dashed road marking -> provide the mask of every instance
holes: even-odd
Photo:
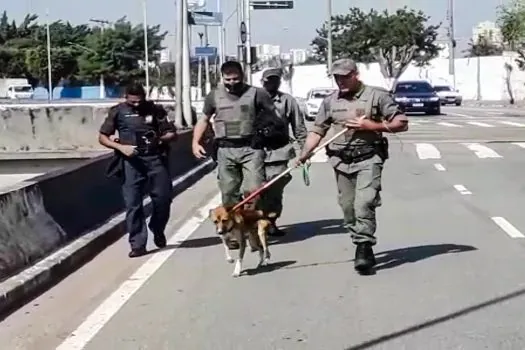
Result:
[[[474,116],[463,114],[451,112],[448,112],[445,114],[450,115],[461,117],[468,118],[470,119],[475,118]]]
[[[515,142],[517,143],[512,143],[512,144],[522,148],[525,148],[525,142]]]
[[[462,195],[470,195],[473,193],[470,191],[464,186],[460,184],[456,184],[458,185],[454,185],[454,188]]]
[[[508,121],[499,121],[499,123],[511,126],[521,127],[525,127],[525,124],[521,123],[514,122]]]
[[[467,122],[468,124],[482,127],[489,127],[491,128],[495,126],[492,125],[480,122],[476,122],[472,121],[471,122]]]
[[[417,143],[416,146],[416,151],[420,159],[440,159],[441,157],[440,151],[433,145],[428,143]]]
[[[491,219],[506,233],[511,237],[514,238],[525,238],[525,235],[522,233],[515,227],[503,217],[492,217]]]
[[[438,122],[437,124],[442,126],[451,127],[460,127],[460,128],[464,126],[456,124],[455,124],[447,122]]]
[[[470,150],[474,152],[478,158],[503,158],[503,157],[489,147],[482,145],[478,143],[461,143],[465,146]]]
[[[441,164],[437,163],[433,165],[435,166],[434,167],[439,171],[446,171],[446,168]]]

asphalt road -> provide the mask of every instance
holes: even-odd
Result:
[[[256,254],[249,254],[245,262],[246,274],[237,279],[230,277],[233,267],[224,260],[223,251],[210,223],[205,218],[208,208],[217,203],[216,174],[211,174],[174,201],[169,231],[173,235],[170,248],[136,260],[127,259],[127,241],[123,238],[77,272],[3,321],[0,328],[0,342],[7,349],[41,350],[54,349],[175,349],[252,350],[424,349],[525,349],[525,326],[522,321],[525,304],[525,248],[524,185],[525,127],[500,123],[509,120],[525,124],[521,116],[490,115],[482,111],[450,108],[446,117],[411,117],[413,124],[410,132],[401,136],[403,146],[392,137],[391,158],[385,167],[376,251],[379,263],[377,275],[364,277],[354,273],[352,265],[353,249],[349,237],[340,229],[341,218],[332,171],[322,156],[315,157],[311,170],[311,186],[306,188],[298,171],[287,189],[284,215],[281,222],[288,232],[287,236],[271,246],[272,266],[258,273],[253,270],[257,261]],[[468,124],[471,120],[489,124],[493,127]],[[463,129],[438,123],[463,124]],[[174,244],[185,239],[181,247]]]

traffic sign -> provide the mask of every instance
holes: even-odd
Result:
[[[280,9],[293,9],[294,7],[294,1],[292,0],[255,0],[251,1],[251,6],[252,6],[254,10],[259,10]]]
[[[195,47],[195,56],[200,57],[213,57],[217,55],[217,47],[214,47],[209,46],[205,47]]]
[[[206,7],[206,0],[187,0],[188,7],[189,11],[193,11],[203,9]]]
[[[192,25],[215,26],[221,26],[223,21],[223,17],[221,12],[194,11],[196,12],[190,12],[191,20],[189,21]]]
[[[247,37],[247,30],[245,22],[243,20],[240,25],[240,39],[242,44],[246,43]]]

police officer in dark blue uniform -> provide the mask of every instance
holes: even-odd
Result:
[[[167,118],[167,112],[160,106],[146,100],[144,88],[139,84],[132,84],[126,90],[126,101],[111,108],[100,129],[99,136],[99,141],[102,145],[115,150],[122,160],[122,191],[127,211],[126,216],[126,226],[131,247],[129,257],[138,257],[147,253],[146,247],[148,234],[142,202],[149,184],[149,192],[152,202],[152,214],[148,227],[152,231],[155,245],[160,248],[165,247],[167,243],[164,231],[168,221],[172,196],[172,187],[166,155],[169,143],[176,138],[176,130],[173,124]],[[118,130],[118,139],[112,137]]]

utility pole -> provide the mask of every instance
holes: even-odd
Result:
[[[218,29],[218,40],[219,60],[219,65],[223,65],[221,64],[224,63],[225,59],[225,49],[224,40],[225,42],[224,34],[224,30],[225,26],[224,21],[222,25],[217,27]],[[217,0],[216,6],[217,8],[217,12],[222,13],[221,2],[221,0]]]
[[[327,22],[328,20],[327,47],[327,59],[328,75],[331,76],[332,65],[333,61],[332,37],[332,0],[327,0]]]
[[[47,52],[48,80],[48,100],[53,100],[52,76],[51,50],[50,32],[49,13],[49,9],[46,9],[46,34],[47,48]]]
[[[206,95],[211,91],[210,75],[209,58],[210,57],[206,56],[204,61],[205,63],[205,91]],[[209,45],[208,26],[204,26],[204,30],[205,46],[209,48]]]
[[[202,57],[198,57],[198,73],[197,80],[198,94],[197,99],[201,99],[202,97],[202,63],[203,59]],[[204,47],[204,40],[203,42],[204,33],[202,32],[198,32],[198,34],[200,41],[200,47]]]
[[[251,22],[250,18],[251,10],[250,0],[245,0],[244,5],[244,18],[246,29],[245,58],[246,62],[245,73],[247,79],[247,83],[250,84],[252,83],[252,79],[251,60],[252,62],[251,53]]]
[[[452,78],[452,83],[454,90],[456,87],[455,64],[455,50],[456,42],[454,36],[454,0],[448,0],[448,8],[447,12],[449,23],[448,33],[449,43],[449,73]]]
[[[182,1],[183,9],[182,34],[182,103],[183,115],[185,119],[188,126],[192,126],[191,84],[190,75],[190,55],[189,42],[190,32],[188,24],[188,7],[187,0],[178,0]]]
[[[143,15],[144,47],[145,68],[146,90],[146,96],[148,96],[148,98],[150,94],[150,90],[149,67],[149,50],[148,37],[147,14],[147,4],[146,0],[142,0],[143,10]]]
[[[182,45],[183,39],[183,33],[184,19],[188,15],[184,12],[183,3],[187,0],[176,0],[177,24],[176,36],[175,43],[176,54],[175,65],[175,100],[176,122],[178,126],[182,125],[183,114],[182,93],[182,61],[183,49]]]

